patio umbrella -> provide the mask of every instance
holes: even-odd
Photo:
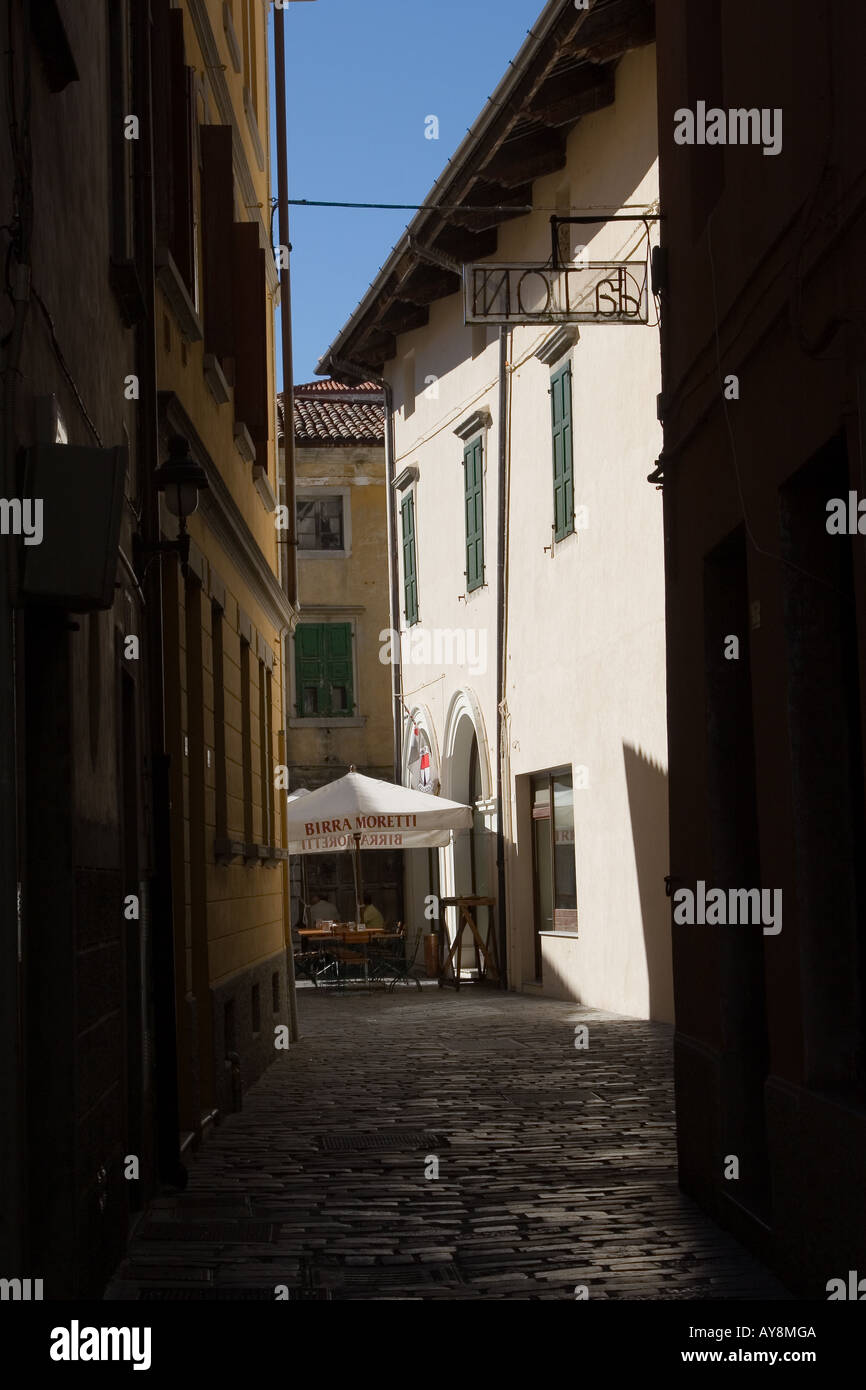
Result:
[[[441,847],[449,844],[451,831],[471,827],[474,813],[471,807],[360,774],[352,766],[348,774],[321,788],[288,799],[287,847],[290,854],[324,853],[345,850],[352,851],[356,902],[356,920],[361,921],[359,856],[362,849]]]

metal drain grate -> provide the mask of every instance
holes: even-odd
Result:
[[[311,1270],[314,1286],[336,1288],[348,1287],[383,1288],[463,1284],[460,1272],[454,1262],[439,1266],[414,1264],[397,1267],[370,1266],[360,1267],[318,1267]]]
[[[220,1209],[243,1208],[248,1210],[247,1200],[241,1193],[221,1194],[192,1194],[187,1193],[174,1199],[173,1204],[175,1210],[193,1212],[203,1209]]]
[[[159,1286],[142,1289],[139,1293],[139,1301],[262,1301],[275,1302],[274,1288],[193,1288],[182,1286]],[[302,1290],[290,1288],[288,1301],[300,1301],[302,1297]]]
[[[360,1152],[413,1150],[425,1148],[431,1151],[437,1147],[447,1146],[447,1142],[439,1135],[424,1130],[394,1129],[386,1129],[373,1133],[339,1133],[320,1135],[317,1141],[322,1152]]]
[[[208,1270],[170,1265],[162,1259],[159,1264],[151,1267],[138,1263],[131,1263],[123,1277],[127,1280],[136,1283],[152,1282],[165,1285],[167,1280],[180,1283],[190,1283],[206,1288],[213,1287]]]
[[[194,1243],[270,1243],[275,1240],[276,1228],[272,1223],[253,1221],[168,1221],[149,1221],[136,1232],[136,1239],[149,1240],[163,1240]]]

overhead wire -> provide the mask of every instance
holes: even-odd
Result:
[[[570,206],[566,214],[561,207],[529,204],[417,203],[396,203],[332,200],[294,199],[289,198],[289,205],[298,207],[355,209],[362,210],[429,211],[448,213],[465,211],[478,213],[493,212],[527,214],[535,212],[564,216],[584,211],[593,212],[597,211],[605,215],[598,220],[608,221],[617,220],[617,214],[630,209],[642,213],[646,211],[644,204],[626,204],[613,210],[606,205],[581,204],[579,208]],[[651,212],[646,215],[652,219],[660,216]]]

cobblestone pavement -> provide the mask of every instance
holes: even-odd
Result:
[[[155,1200],[140,1223],[108,1298],[237,1299],[291,1299],[574,1299],[576,1285],[585,1285],[590,1299],[785,1299],[783,1287],[677,1189],[669,1028],[559,1002],[480,989],[418,991],[401,985],[394,994],[299,991],[302,1042],[282,1054],[208,1139],[194,1163],[186,1193]],[[573,1047],[576,1023],[589,1026],[588,1050]]]

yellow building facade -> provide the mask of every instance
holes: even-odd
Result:
[[[287,866],[275,773],[283,758],[283,654],[296,616],[283,588],[276,514],[278,483],[274,333],[279,280],[270,238],[270,167],[266,0],[186,0],[180,7],[154,0],[152,35],[155,71],[162,77],[154,93],[157,299],[155,310],[161,460],[167,457],[170,439],[180,435],[208,480],[188,524],[191,542],[187,574],[171,556],[163,560],[163,626],[167,743],[171,772],[171,824],[180,1126],[187,1142],[199,1135],[216,1112],[237,1107],[240,1089],[252,1083],[274,1056],[275,1027],[287,1023],[289,983],[286,970]],[[179,526],[162,497],[162,535],[173,539]]]
[[[389,627],[384,397],[377,383],[349,385],[331,379],[294,386],[294,432],[300,616],[286,660],[289,790],[314,789],[342,776],[352,765],[366,775],[393,782],[393,731]],[[354,889],[349,855],[320,855],[292,860],[292,923],[298,923],[299,905],[317,891],[347,917],[354,915]],[[400,855],[371,852],[363,855],[363,880],[386,919],[396,921],[402,910]]]

